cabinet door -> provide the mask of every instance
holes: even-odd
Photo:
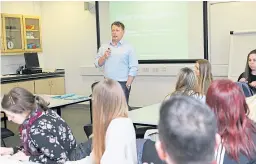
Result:
[[[23,82],[19,82],[17,83],[18,87],[24,88],[25,89],[34,94],[34,81],[27,81]]]
[[[42,51],[41,30],[40,17],[36,16],[25,16],[24,14],[23,18],[24,32],[25,41],[25,51],[28,52],[40,52]]]
[[[51,78],[51,94],[54,95],[60,95],[65,94],[65,81],[64,77],[60,77],[56,78]]]
[[[50,84],[50,80],[48,79],[43,79],[41,80],[35,80],[35,94],[51,94]]]
[[[17,87],[17,83],[9,83],[7,84],[1,84],[1,95],[7,94],[12,88]]]
[[[23,34],[22,15],[8,14],[2,14],[3,31],[4,47],[4,52],[23,52],[24,50]]]

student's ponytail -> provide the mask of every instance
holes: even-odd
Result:
[[[49,110],[48,109],[49,102],[48,104],[43,98],[39,96],[35,96],[35,98],[36,102],[41,109],[45,111]]]

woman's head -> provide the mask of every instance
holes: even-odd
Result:
[[[24,88],[23,88],[16,87],[9,91],[9,93],[4,95],[1,103],[3,110],[7,115],[9,120],[14,122],[18,124],[22,124],[23,122],[30,113],[32,111],[39,107],[44,110],[47,110],[47,105],[45,101],[41,98],[37,96],[35,96]]]
[[[212,77],[211,65],[209,61],[204,59],[201,59],[197,61],[195,65],[195,72],[198,78],[200,92],[206,94],[208,88],[213,78]]]
[[[251,157],[252,153],[254,153],[255,147],[254,143],[252,139],[252,135],[255,131],[252,121],[248,118],[249,110],[246,102],[245,97],[242,91],[237,84],[227,79],[225,80],[219,80],[213,81],[208,90],[206,97],[206,102],[216,115],[217,119],[218,127],[218,131],[224,143],[224,145],[228,153],[233,159],[238,160],[240,153],[244,153],[247,157]]]
[[[94,87],[92,96],[93,100],[93,132],[94,138],[93,140],[94,154],[96,162],[98,164],[100,163],[100,160],[105,150],[105,137],[107,129],[111,121],[116,118],[121,117],[128,117],[128,108],[125,97],[124,93],[119,83],[113,80],[109,79],[103,79],[105,80],[101,81]]]
[[[254,50],[253,50],[248,54],[246,64],[245,72],[247,77],[249,77],[249,75],[252,71],[256,71],[256,49]]]
[[[178,74],[175,90],[174,94],[179,93],[181,93],[189,95],[198,92],[198,85],[197,78],[195,74],[191,68],[185,67],[186,68],[182,68]]]

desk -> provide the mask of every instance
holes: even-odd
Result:
[[[159,112],[161,104],[162,103],[157,103],[159,104],[155,104],[148,106],[133,110],[128,112],[129,118],[132,119],[133,123],[136,125],[153,126],[157,127],[156,126],[158,125],[159,115],[160,115]]]
[[[85,99],[71,100],[61,99],[51,98],[56,95],[37,95],[41,97],[45,100],[45,101],[51,103],[48,106],[48,108],[58,111],[57,112],[61,117],[61,108],[63,108],[70,105],[77,104],[82,102],[86,102],[89,101],[90,109],[90,114],[91,124],[92,122],[92,104],[91,97],[83,98]]]

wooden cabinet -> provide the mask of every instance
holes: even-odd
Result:
[[[60,95],[65,94],[65,81],[64,77],[57,77],[55,78],[50,78],[37,80],[25,81],[21,82],[1,84],[1,94],[7,94],[11,89],[15,87],[19,87],[24,88],[34,94],[43,94],[56,95]]]
[[[27,81],[23,82],[19,82],[18,81],[17,86],[25,89],[32,93],[34,93],[34,81]]]
[[[1,25],[2,23],[1,32],[1,52],[5,52],[0,54],[3,55],[8,55],[17,54],[17,52],[42,52],[41,26],[40,17],[36,16],[29,16],[17,14],[3,14],[5,13],[1,14]]]
[[[60,95],[65,94],[65,82],[63,77],[59,77],[61,78],[52,78],[51,81],[51,94],[54,95]]]
[[[23,88],[31,92],[32,93],[34,93],[34,81],[25,81],[25,82],[9,83],[5,84],[1,84],[1,94],[4,95],[2,94],[7,94],[12,88],[19,87]]]
[[[12,53],[19,52],[23,52],[24,50],[24,45],[23,30],[23,26],[22,15],[10,14],[1,14],[2,26],[2,32],[3,32],[2,36],[3,46],[2,51],[5,52]]]
[[[18,84],[16,83],[9,83],[5,84],[1,84],[1,95],[7,94],[11,89],[18,86]]]
[[[35,94],[51,94],[50,85],[50,80],[48,79],[43,79],[41,80],[35,80]]]
[[[35,81],[35,94],[45,94],[56,95],[60,95],[65,94],[65,82],[64,77],[59,77],[57,78],[53,78],[38,80]]]

